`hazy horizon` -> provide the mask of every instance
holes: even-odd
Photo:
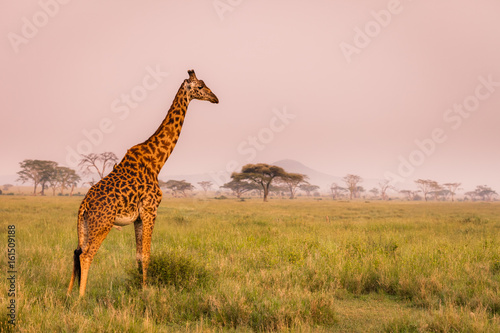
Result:
[[[113,151],[120,160],[128,148],[147,139],[160,124],[188,70],[194,69],[221,101],[216,105],[199,101],[191,102],[179,142],[159,177],[164,180],[170,175],[208,173],[227,174],[247,163],[270,163],[284,159],[296,160],[315,170],[334,176],[357,174],[366,179],[392,179],[399,188],[410,187],[415,179],[431,179],[441,182],[461,182],[464,189],[473,190],[476,185],[488,185],[500,193],[500,157],[496,150],[500,139],[500,42],[499,3],[488,0],[428,2],[410,1],[298,1],[194,1],[178,3],[125,1],[89,2],[44,0],[5,3],[0,14],[3,39],[0,67],[4,78],[0,83],[3,93],[0,98],[2,124],[0,177],[15,175],[23,159],[51,160],[76,169],[74,156],[79,153]]]

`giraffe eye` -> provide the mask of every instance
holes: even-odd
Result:
[[[205,87],[202,85],[197,87],[199,88],[197,89],[203,89]]]

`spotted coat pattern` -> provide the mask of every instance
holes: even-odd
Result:
[[[92,260],[106,236],[114,226],[118,227],[134,223],[136,243],[136,259],[143,276],[143,285],[146,281],[151,245],[151,239],[158,206],[162,199],[162,193],[158,184],[158,174],[177,143],[190,101],[196,99],[218,103],[218,99],[205,84],[202,80],[197,79],[194,71],[189,70],[189,79],[184,80],[175,97],[171,107],[162,123],[153,135],[144,142],[134,146],[129,149],[119,164],[114,167],[113,171],[89,189],[79,208],[77,225],[78,239],[78,246],[75,252],[75,265],[68,290],[69,295],[71,291],[76,277],[80,282],[79,295],[84,296],[89,270]]]

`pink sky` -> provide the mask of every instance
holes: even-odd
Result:
[[[0,178],[17,173],[22,159],[49,159],[74,168],[69,152],[89,148],[93,152],[114,151],[120,159],[128,148],[149,138],[164,117],[177,89],[191,67],[219,97],[219,105],[197,101],[191,102],[179,143],[159,177],[167,180],[169,175],[229,171],[247,163],[272,162],[282,159],[294,159],[322,172],[338,176],[354,173],[366,178],[392,177],[400,188],[410,187],[415,179],[428,178],[443,182],[462,182],[465,190],[472,190],[477,185],[488,184],[500,193],[500,130],[500,2],[492,0],[411,1],[407,0],[323,1],[206,0],[178,1],[76,1],[78,0],[3,1],[0,10],[2,38],[0,96],[2,124]]]

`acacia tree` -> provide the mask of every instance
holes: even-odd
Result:
[[[489,186],[484,185],[481,185],[477,186],[475,191],[476,195],[481,197],[483,201],[484,200],[487,201],[491,201],[493,198],[493,196],[498,195],[496,191],[492,190]]]
[[[461,184],[462,183],[446,183],[442,185],[449,191],[449,192],[451,199],[452,203],[454,201],[454,197],[457,191]]]
[[[60,185],[60,176],[61,170],[60,172],[59,167],[55,167],[52,171],[48,183],[49,181],[49,186],[52,190],[52,195],[55,196],[55,192],[56,190]]]
[[[167,182],[163,182],[162,181],[161,186],[166,188],[172,190],[174,196],[178,196],[181,195],[185,197],[188,195],[186,191],[194,190],[194,186],[190,183],[183,180],[168,180]]]
[[[439,201],[441,196],[445,200],[448,193],[441,185],[436,182],[434,182],[430,184],[430,190],[429,194],[431,194],[434,198],[434,200]]]
[[[282,199],[285,194],[289,190],[287,186],[282,184],[283,183],[278,183],[278,184],[270,186],[270,192],[273,193],[281,199]]]
[[[3,190],[5,191],[9,191],[13,186],[12,184],[4,184],[3,186]]]
[[[241,198],[241,195],[247,192],[261,188],[257,185],[258,184],[247,182],[249,181],[243,181],[235,179],[234,179],[229,182],[219,187],[229,189],[238,197],[236,198]]]
[[[263,192],[263,201],[267,202],[269,191],[271,184],[275,178],[284,177],[286,173],[283,168],[277,166],[261,163],[257,164],[248,164],[242,167],[242,171],[239,173],[233,173],[231,178],[242,181],[245,180],[250,181],[258,185],[262,188]]]
[[[307,196],[311,196],[311,192],[313,192],[319,189],[320,187],[316,185],[307,184],[303,184],[302,186],[301,184],[299,188],[303,191],[307,193],[306,194]]]
[[[409,201],[414,201],[420,191],[405,190],[401,190],[400,193],[406,196]]]
[[[388,180],[384,180],[384,181],[378,183],[378,186],[380,191],[380,195],[383,201],[388,199],[387,192],[388,189],[391,188],[391,185],[390,185]]]
[[[489,186],[483,185],[478,185],[474,191],[469,191],[463,194],[467,197],[472,201],[481,200],[490,201],[492,200],[494,196],[498,195],[496,191],[492,190]]]
[[[352,201],[353,197],[357,197],[358,191],[360,190],[360,186],[358,186],[358,183],[362,182],[362,178],[357,175],[349,174],[342,178],[342,179],[346,184],[347,189],[349,192],[350,198]]]
[[[379,189],[374,187],[374,189],[373,187],[370,191],[369,189],[369,192],[372,193],[373,198],[377,198],[379,194]]]
[[[347,189],[340,186],[336,183],[332,183],[331,188],[330,186],[331,193],[332,191],[332,196],[334,200],[340,198],[343,192],[347,191]]]
[[[290,194],[290,199],[294,199],[295,197],[296,192],[298,188],[304,185],[308,185],[308,182],[305,180],[308,178],[306,175],[297,173],[285,173],[285,175],[281,176],[278,180],[282,185],[286,187]]]
[[[200,181],[202,182],[198,182],[198,183],[202,188],[206,196],[207,191],[212,187],[213,183],[210,181]]]
[[[101,179],[105,177],[106,173],[106,169],[111,168],[111,170],[118,161],[117,157],[114,153],[110,152],[103,152],[105,153],[98,154],[92,153],[87,155],[81,154],[82,158],[79,163],[79,167],[82,169],[85,174],[91,174],[95,170]]]
[[[477,195],[476,191],[469,191],[465,193],[464,194],[467,200],[467,197],[469,197],[469,200],[474,201],[476,200]]]
[[[18,181],[19,179],[22,183],[29,182],[33,182],[34,186],[34,190],[33,195],[37,195],[37,188],[39,184],[41,187],[41,195],[44,195],[45,184],[50,180],[52,176],[57,165],[57,163],[53,161],[41,160],[25,160],[20,163],[21,171],[17,172],[19,176]]]
[[[426,201],[428,200],[427,196],[431,191],[435,190],[437,186],[439,186],[437,182],[432,180],[426,179],[428,180],[419,179],[414,182],[418,185],[417,186],[423,194],[424,196],[424,200]]]
[[[70,196],[72,196],[73,192],[73,191],[76,186],[81,180],[80,176],[77,174],[75,170],[65,167],[58,167],[59,171],[59,173],[60,193],[63,194],[64,189],[70,188]]]

